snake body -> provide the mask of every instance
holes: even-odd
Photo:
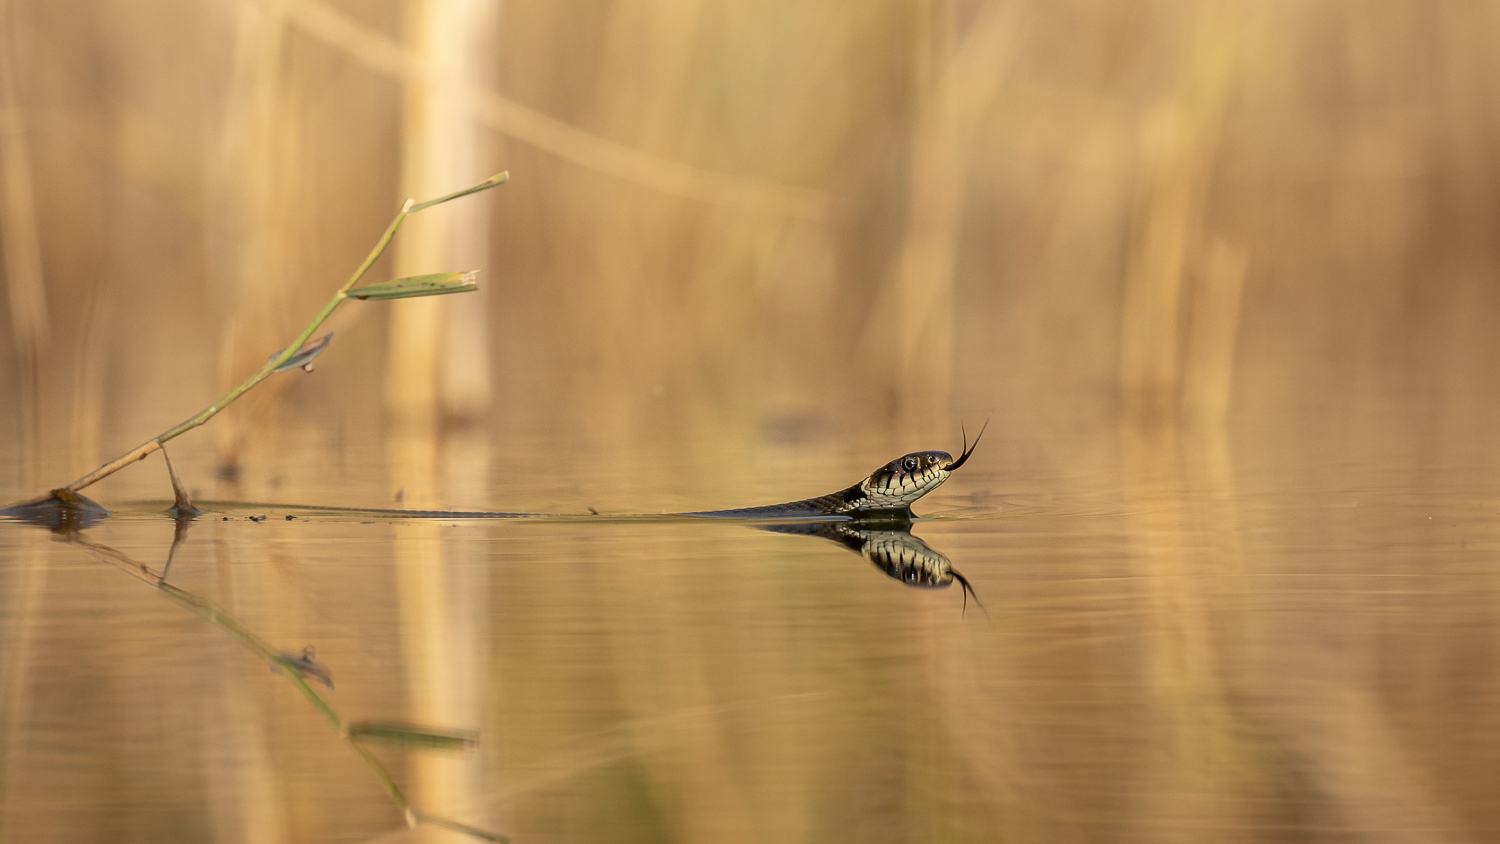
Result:
[[[855,519],[878,518],[912,518],[911,504],[936,488],[967,461],[983,434],[982,428],[973,445],[967,442],[957,461],[946,451],[922,451],[906,454],[876,469],[861,481],[845,489],[818,497],[772,505],[736,509],[694,512],[682,515],[705,517],[768,519],[812,519],[838,517]]]

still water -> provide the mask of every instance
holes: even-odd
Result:
[[[341,721],[418,725],[478,739],[450,750],[373,746],[371,751],[416,810],[524,842],[1475,841],[1500,837],[1500,564],[1500,493],[1489,472],[1438,468],[1393,473],[1377,466],[1242,469],[1168,458],[1126,441],[1108,472],[1067,475],[1019,472],[985,451],[916,507],[915,539],[876,538],[947,559],[984,605],[966,600],[959,582],[928,589],[890,577],[864,538],[763,530],[748,522],[659,516],[658,511],[762,504],[838,490],[900,450],[787,463],[779,479],[672,487],[634,512],[608,482],[592,514],[581,471],[533,518],[416,518],[296,505],[397,504],[370,488],[284,488],[265,505],[199,501],[205,511],[176,546],[164,502],[105,498],[115,515],[71,537],[0,521],[4,841],[474,841],[428,824],[411,830],[376,772],[274,660],[310,659],[304,681]],[[516,506],[502,491],[445,505]]]

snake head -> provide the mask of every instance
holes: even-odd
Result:
[[[948,475],[945,465],[952,461],[952,456],[944,451],[921,451],[907,454],[875,470],[860,486],[865,499],[863,509],[897,509],[906,507],[945,481]]]
[[[913,452],[902,456],[877,469],[858,485],[859,502],[856,509],[867,511],[902,510],[940,485],[971,456],[984,432],[983,427],[973,444],[968,443],[965,434],[965,447],[957,461],[949,453],[941,450]]]

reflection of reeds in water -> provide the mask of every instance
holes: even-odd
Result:
[[[42,611],[48,570],[44,564],[30,564],[13,572],[5,590],[7,594],[2,632],[9,644],[0,660],[0,717],[4,717],[4,728],[0,732],[0,759],[0,794],[12,794],[14,785],[26,776],[24,753],[20,752],[33,710],[31,688],[39,671],[36,643],[38,628],[44,623]],[[45,541],[37,531],[36,535],[22,538],[22,549],[35,550]],[[9,839],[14,837],[14,830],[0,819],[0,833]]]

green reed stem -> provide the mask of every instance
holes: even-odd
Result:
[[[508,180],[508,172],[502,172],[466,189],[418,204],[409,198],[364,261],[318,313],[310,324],[288,345],[256,372],[225,395],[194,416],[74,481],[63,488],[69,492],[77,492],[142,459],[159,449],[167,442],[205,423],[273,373],[305,344],[336,309],[348,298],[347,294],[365,275],[387,248],[407,216],[449,201],[497,186]],[[20,504],[38,503],[56,495],[55,491]]]

